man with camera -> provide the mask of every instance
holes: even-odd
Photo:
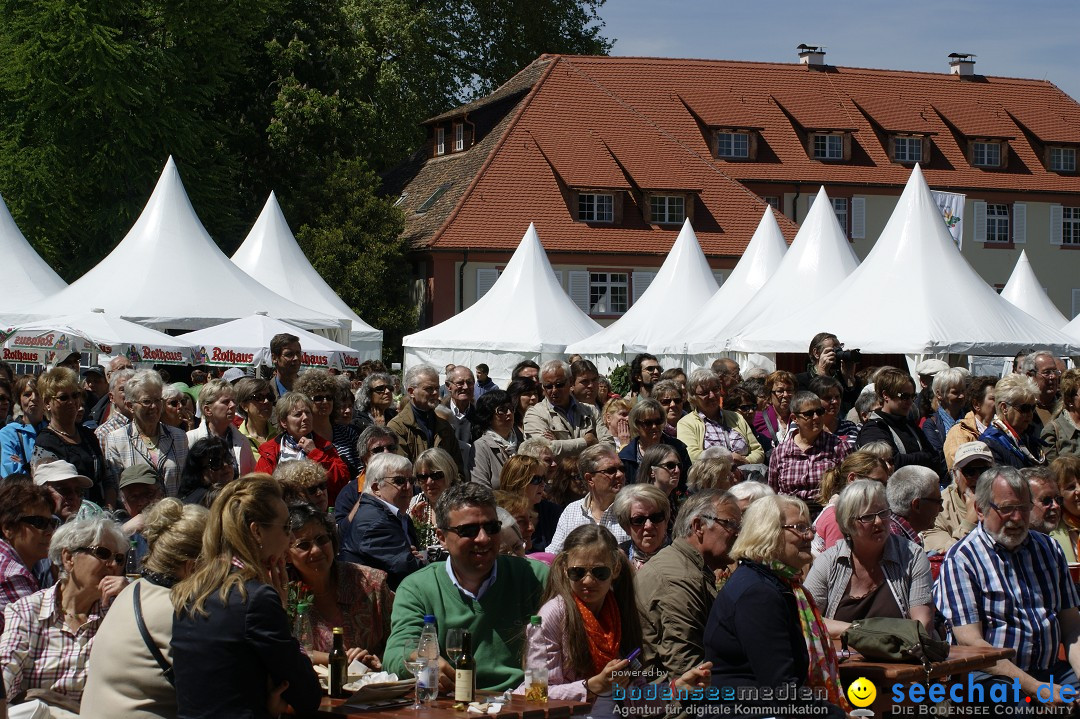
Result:
[[[856,366],[860,359],[859,349],[846,350],[835,334],[820,332],[812,339],[809,350],[809,358],[806,371],[796,375],[798,390],[810,391],[810,382],[817,376],[831,376],[842,384],[841,416],[853,407],[859,395],[861,388],[855,376]]]

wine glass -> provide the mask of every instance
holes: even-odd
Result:
[[[463,653],[462,649],[463,629],[459,628],[451,628],[446,631],[445,640],[447,656],[452,666],[455,668]]]
[[[420,637],[408,640],[404,648],[404,663],[407,669],[412,673],[415,678],[415,697],[412,709],[417,711],[422,707],[421,700],[421,673],[425,666],[425,661],[419,654]]]

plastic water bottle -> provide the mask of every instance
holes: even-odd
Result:
[[[537,660],[532,657],[543,657],[542,620],[540,616],[532,616],[526,631],[526,652],[527,662],[525,668],[525,701],[545,703],[548,701],[548,670],[545,662],[541,659]]]
[[[418,660],[423,659],[425,664],[421,671],[418,684],[418,702],[433,703],[438,696],[439,678],[440,673],[439,666],[440,651],[434,615],[425,615],[418,647]]]
[[[309,657],[314,650],[314,632],[310,614],[310,604],[307,602],[298,602],[293,628],[294,636],[306,653]]]

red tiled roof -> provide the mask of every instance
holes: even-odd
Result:
[[[965,136],[970,138],[979,137],[1012,139],[1018,136],[1018,129],[1001,105],[989,100],[979,99],[963,101],[958,99],[934,100],[934,107],[950,125],[956,128]]]
[[[1011,116],[1045,143],[1055,143],[1080,144],[1080,108],[1067,108],[1040,106],[1019,106],[1008,109]]]
[[[729,88],[722,93],[704,92],[694,87],[677,93],[679,97],[692,113],[708,127],[748,129],[758,130],[763,128],[761,121],[743,102],[737,89]]]
[[[625,174],[613,157],[607,146],[592,133],[580,133],[569,127],[553,128],[538,127],[527,132],[546,159],[565,184],[570,187],[596,189],[629,189],[631,185]]]
[[[857,111],[852,105],[849,99],[832,93],[822,93],[818,91],[803,91],[786,88],[781,91],[772,93],[772,99],[805,130],[854,130],[858,128],[855,115]]]
[[[852,98],[858,107],[886,132],[922,134],[933,134],[933,130],[926,118],[934,109],[917,98],[893,96],[860,95]]]

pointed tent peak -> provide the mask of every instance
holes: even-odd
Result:
[[[774,208],[767,206],[757,227],[743,254],[743,257],[761,252],[776,252],[785,253],[788,247],[787,243],[776,217]]]
[[[1017,268],[1022,263],[1026,264],[1030,266],[1030,262],[1026,254],[1026,250],[1022,249],[1019,257],[1017,263]],[[1015,267],[1014,270],[1015,273]]]
[[[686,306],[693,306],[696,300],[692,299],[707,291],[697,304],[704,304],[716,291],[718,287],[690,221],[687,217],[665,260],[644,294],[634,304],[636,305],[652,301],[651,296],[661,295],[660,300],[670,302],[670,293],[674,285],[678,285],[682,293],[690,293]]]
[[[1000,296],[1023,311],[1056,329],[1064,327],[1069,321],[1049,298],[1043,288],[1025,251],[1022,251],[1006,284],[1002,290]]]
[[[819,190],[813,203],[782,262],[776,273],[786,282],[796,281],[810,272],[828,272],[832,282],[844,278],[859,265],[859,261],[838,221],[828,194],[823,186]]]
[[[501,282],[507,276],[518,278],[537,271],[537,276],[554,278],[553,269],[550,264],[534,223],[530,222],[529,226],[524,234],[520,243],[508,262],[496,283]],[[516,278],[513,282],[518,282]]]

